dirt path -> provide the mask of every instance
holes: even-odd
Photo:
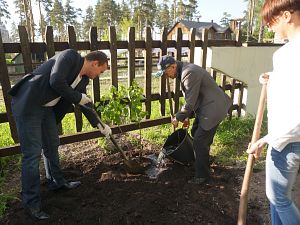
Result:
[[[19,200],[12,201],[9,205],[9,209],[0,224],[71,224],[100,224],[104,225],[109,224],[125,225],[130,224],[170,224],[186,225],[184,224],[227,225],[236,224],[239,200],[239,193],[244,172],[243,168],[228,167],[213,165],[213,174],[211,182],[206,185],[200,186],[186,183],[193,175],[193,167],[184,166],[171,162],[167,163],[167,169],[160,174],[156,180],[144,174],[137,175],[127,174],[119,154],[104,155],[97,145],[95,140],[69,145],[61,146],[63,170],[67,179],[72,180],[79,180],[83,183],[80,188],[69,191],[50,192],[43,184],[41,192],[44,210],[52,216],[48,222],[34,222],[24,214]],[[248,210],[248,224],[252,225],[269,224],[268,203],[264,193],[264,172],[254,173],[252,181],[250,198]],[[159,147],[145,144],[143,155],[155,154],[159,153]],[[300,202],[300,180],[298,178],[295,192],[298,206]],[[139,155],[139,151],[132,151],[132,157]],[[123,148],[135,149],[126,143]],[[119,142],[124,144],[125,140]]]

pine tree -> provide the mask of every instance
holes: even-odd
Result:
[[[172,23],[172,20],[169,8],[168,3],[163,3],[158,6],[158,15],[156,19],[156,25],[159,29],[166,28],[170,28]]]
[[[229,22],[231,15],[231,14],[226,13],[228,12],[223,12],[223,16],[220,21],[220,22],[223,27],[228,27],[229,26]]]
[[[6,19],[9,19],[10,18],[10,14],[7,9],[8,9],[8,6],[6,1],[4,0],[0,0],[0,26],[2,23],[6,23]]]
[[[64,10],[62,4],[60,0],[55,0],[53,5],[53,9],[49,12],[50,20],[50,25],[53,26],[54,34],[56,40],[59,41],[65,41],[66,39],[66,33],[64,25],[65,24],[64,15]]]
[[[86,10],[86,14],[83,20],[83,38],[86,40],[90,39],[89,38],[89,33],[90,27],[94,26],[94,11],[92,6],[88,6],[88,8]]]

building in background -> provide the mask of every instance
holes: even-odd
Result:
[[[192,28],[196,28],[196,40],[201,40],[202,38],[202,30],[206,28],[207,30],[208,28],[208,39],[215,40],[231,40],[235,37],[233,37],[233,32],[230,27],[223,27],[212,21],[210,22],[201,22],[193,21],[181,20],[177,22],[176,22],[174,26],[172,27],[168,33],[168,40],[176,40],[177,28],[181,28],[184,40],[188,40],[190,31]]]
[[[3,43],[6,43],[10,42],[9,37],[9,33],[5,26],[5,25],[0,23],[0,30],[2,38]]]

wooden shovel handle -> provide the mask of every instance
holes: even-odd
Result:
[[[253,154],[249,154],[246,167],[242,186],[240,198],[239,211],[238,216],[238,220],[237,224],[240,225],[244,225],[246,224],[247,212],[248,196],[249,192],[249,188],[255,159]],[[266,87],[267,89],[267,84],[263,84],[260,96],[257,113],[253,132],[251,142],[251,144],[255,143],[259,138],[260,137],[260,133],[263,117],[265,106],[267,92]]]
[[[172,98],[171,94],[170,85],[169,77],[167,76],[166,75],[167,84],[167,88],[169,103],[170,113],[173,120],[174,115],[173,106]],[[176,129],[173,125],[172,123],[173,129],[174,132]]]

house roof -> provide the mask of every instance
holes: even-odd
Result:
[[[171,28],[169,32],[174,29],[175,26],[179,23],[181,23],[186,27],[190,29],[192,28],[196,28],[197,30],[201,30],[205,28],[208,29],[212,28],[217,32],[223,33],[229,29],[231,28],[227,27],[222,27],[216,23],[212,22],[214,21],[208,22],[200,22],[184,20],[179,20],[181,21],[176,22],[174,26]]]

